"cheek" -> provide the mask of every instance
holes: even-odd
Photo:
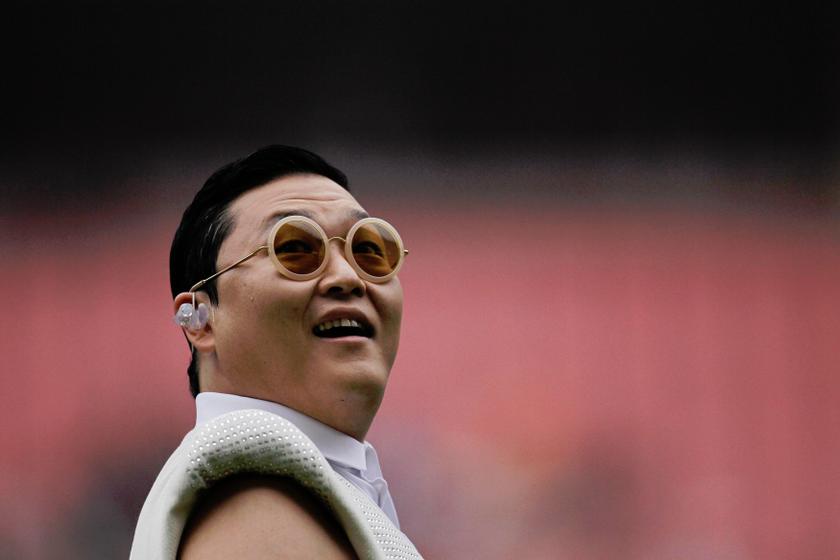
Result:
[[[385,286],[377,286],[378,289],[371,292],[371,298],[380,316],[384,328],[388,330],[386,334],[395,339],[399,339],[399,334],[402,314],[403,298],[402,286],[396,278],[395,280]]]
[[[233,278],[224,292],[220,291],[219,320],[223,322],[219,327],[228,330],[232,330],[250,337],[263,335],[273,338],[280,336],[286,337],[293,336],[303,323],[303,318],[311,289],[307,290],[306,283],[299,283],[277,278],[270,273],[256,278]]]

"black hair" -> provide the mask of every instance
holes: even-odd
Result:
[[[179,293],[188,291],[195,283],[214,274],[217,270],[216,262],[221,244],[231,231],[232,221],[228,211],[230,203],[246,192],[281,177],[298,174],[314,174],[326,177],[349,191],[348,180],[344,173],[329,164],[317,154],[301,148],[279,145],[271,145],[260,149],[248,156],[223,166],[210,176],[186,209],[173,239],[170,254],[170,286],[173,297]],[[200,392],[196,353],[193,349],[187,372],[191,394],[195,397]],[[213,304],[219,303],[215,279],[202,286]]]

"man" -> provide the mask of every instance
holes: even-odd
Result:
[[[417,551],[400,531],[396,511],[372,446],[364,440],[382,398],[398,344],[403,292],[396,275],[406,254],[396,229],[380,219],[369,217],[347,189],[347,177],[313,153],[296,148],[272,145],[220,169],[206,182],[184,214],[171,248],[170,275],[177,323],[183,327],[193,353],[188,373],[197,408],[197,424],[165,465],[142,509],[132,548],[131,559],[300,558],[419,558]]]

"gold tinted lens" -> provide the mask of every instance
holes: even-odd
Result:
[[[351,243],[353,256],[359,267],[371,276],[380,277],[386,276],[395,270],[402,256],[402,252],[394,234],[390,229],[381,224],[373,223],[366,223],[357,229],[349,243]]]
[[[297,274],[308,274],[316,271],[323,261],[325,256],[325,248],[322,236],[312,225],[306,222],[293,220],[284,224],[277,230],[273,242],[273,249],[280,264],[288,270]]]

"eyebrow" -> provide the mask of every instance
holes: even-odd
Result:
[[[366,211],[358,210],[351,210],[353,211],[348,211],[347,215],[350,217],[355,218],[359,220],[370,217],[370,216]]]
[[[317,222],[313,214],[305,210],[297,210],[294,209],[275,213],[269,216],[263,223],[270,227],[284,218],[291,216],[303,216]],[[358,210],[349,210],[346,214],[349,218],[359,220],[370,217],[370,216],[366,211]]]
[[[289,211],[278,212],[271,215],[264,220],[264,223],[268,225],[273,225],[278,221],[284,218],[291,216],[302,216],[315,220],[311,213],[304,210],[287,210]]]

